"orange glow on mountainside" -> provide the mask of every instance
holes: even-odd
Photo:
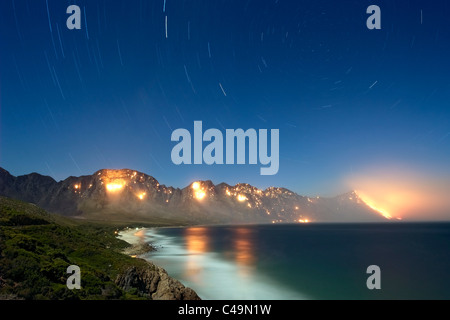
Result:
[[[146,194],[144,191],[143,193],[141,193],[137,195],[140,200],[143,200],[145,198]]]
[[[238,201],[242,202],[248,199],[247,198],[247,197],[243,195],[239,194],[237,197]]]
[[[123,184],[115,183],[110,183],[106,185],[106,189],[110,192],[114,192],[119,191],[123,188]]]
[[[372,199],[359,191],[355,191],[360,199],[368,206],[375,211],[376,211],[389,220],[393,218],[391,214],[386,210],[381,208],[377,205],[375,203]]]
[[[351,189],[356,190],[359,197],[362,201],[388,219],[396,220],[415,221],[441,221],[449,219],[450,205],[450,197],[448,197],[448,191],[450,188],[450,178],[447,173],[435,172],[421,168],[409,168],[405,165],[386,165],[382,167],[374,167],[365,169],[358,173],[354,174],[347,179],[347,184]]]
[[[113,193],[119,192],[125,189],[125,186],[130,182],[132,178],[135,178],[136,174],[132,175],[130,171],[125,169],[119,170],[107,169],[102,171],[98,173],[100,176],[100,180],[102,185],[104,184],[108,192]]]
[[[192,188],[194,191],[194,197],[198,200],[203,200],[206,195],[206,191],[201,186],[199,182],[195,182],[192,184]]]
[[[202,200],[206,195],[207,194],[203,191],[198,191],[195,193],[195,197],[199,200]]]

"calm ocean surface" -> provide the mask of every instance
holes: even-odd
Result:
[[[180,228],[145,229],[138,234],[142,240],[153,244],[158,248],[158,252],[150,252],[142,257],[166,269],[170,275],[192,288],[204,299],[412,299],[450,299],[450,223],[394,223],[390,224],[322,224],[233,226]],[[368,265],[378,265],[381,269],[381,290],[369,290],[366,286]]]

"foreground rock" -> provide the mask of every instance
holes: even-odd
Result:
[[[164,269],[149,262],[146,267],[131,267],[119,275],[115,281],[117,285],[126,291],[137,290],[139,294],[154,300],[201,300],[194,290],[185,286],[177,280],[170,277]]]

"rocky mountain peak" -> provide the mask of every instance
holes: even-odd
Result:
[[[29,175],[13,177],[6,170],[0,169],[0,195],[11,197],[34,203],[52,212],[67,215],[99,219],[139,220],[172,219],[189,223],[225,223],[254,222],[263,223],[333,221],[383,221],[385,218],[364,203],[355,191],[350,192],[333,198],[305,197],[285,188],[273,187],[262,190],[247,183],[239,183],[233,186],[223,183],[216,185],[210,180],[193,182],[182,189],[162,185],[154,178],[139,171],[128,169],[102,169],[91,175],[76,177],[71,177],[59,182],[51,178],[34,173]]]

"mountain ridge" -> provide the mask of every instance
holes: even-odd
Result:
[[[331,198],[303,196],[283,187],[269,187],[263,190],[246,183],[238,183],[233,186],[223,182],[216,185],[210,180],[196,181],[183,188],[176,188],[164,185],[150,175],[131,169],[101,169],[92,174],[78,177],[72,176],[58,182],[51,177],[35,173],[14,177],[6,169],[0,168],[0,195],[33,203],[51,212],[67,216],[105,220],[115,219],[150,220],[157,218],[176,219],[191,224],[242,223],[337,222],[374,222],[387,221],[379,213],[371,208],[353,191]]]

